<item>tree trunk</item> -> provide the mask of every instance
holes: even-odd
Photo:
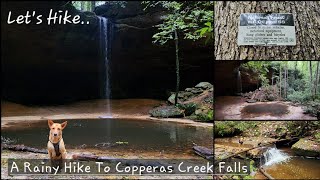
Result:
[[[179,54],[178,39],[178,35],[177,30],[174,31],[175,37],[175,41],[176,57],[176,85],[175,100],[175,105],[177,104],[178,96],[180,82],[179,67]]]
[[[280,67],[279,78],[279,84],[280,88],[279,86],[280,92],[280,98],[282,98],[281,89],[281,73],[282,75],[281,69],[281,65],[280,63]]]
[[[95,7],[95,1],[91,1],[91,11],[94,11]]]
[[[288,62],[286,62],[286,90],[285,95],[286,93],[285,97],[287,98],[288,90],[289,85],[288,82],[288,75],[289,77],[288,72]]]
[[[91,9],[91,3],[87,2],[87,11],[90,11]]]
[[[79,2],[81,3],[81,10],[84,11],[85,3],[84,1]]]
[[[273,76],[273,70],[272,72],[271,78],[272,84],[271,85],[273,86],[274,77]]]
[[[315,74],[316,74],[314,86],[315,86],[314,89],[314,95],[317,95],[318,91],[318,87],[319,83],[318,85],[319,79],[319,67],[320,61],[318,61],[317,65],[317,69]]]
[[[313,83],[312,78],[313,80],[312,75],[312,61],[309,61],[309,65],[310,77],[310,89],[312,98],[313,100]]]
[[[295,65],[294,74],[294,80],[298,79],[297,78],[297,67],[298,61],[295,61]]]
[[[287,75],[287,68],[288,67],[284,66],[284,91],[283,94],[285,99],[286,97],[286,92],[287,90],[286,91],[287,87],[287,83],[286,79]]]
[[[300,60],[304,59],[309,60],[320,60],[320,19],[320,12],[319,14],[320,1],[216,1],[214,6],[215,38],[215,43],[214,41],[215,48],[214,53],[217,60]],[[296,33],[297,46],[272,46],[268,47],[262,46],[238,46],[237,42],[239,18],[241,13],[262,13],[260,12],[287,13],[292,13],[294,18]]]

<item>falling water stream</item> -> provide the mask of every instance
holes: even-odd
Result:
[[[264,153],[262,159],[261,157],[262,162],[261,162],[266,172],[272,177],[276,179],[318,179],[320,176],[320,171],[319,173],[320,166],[319,159],[296,156],[289,147],[286,151],[286,149],[278,149],[275,147],[270,148]]]
[[[263,161],[264,166],[268,166],[279,163],[284,162],[290,159],[290,156],[288,155],[284,152],[280,150],[275,147],[271,147],[273,148],[269,148],[263,155],[262,161]]]
[[[240,95],[241,95],[242,91],[242,85],[241,74],[239,66],[236,70],[237,72],[236,71],[237,75],[237,93],[235,94]]]
[[[257,162],[257,166],[263,169],[265,173],[276,179],[319,179],[320,175],[320,157],[310,157],[298,156],[290,147],[284,146],[278,147],[275,146],[271,147],[267,147],[263,148],[264,153],[262,155],[259,162],[261,163]],[[215,138],[215,152],[217,157],[221,157],[229,154],[239,150],[239,148],[251,148],[254,146],[248,142],[243,144],[242,145],[238,143],[239,137],[233,137],[231,138]],[[266,177],[260,171],[256,171],[253,179],[265,179]],[[255,142],[257,139],[250,139],[250,141]]]
[[[100,35],[99,41],[100,39],[99,43],[101,55],[104,65],[104,70],[102,84],[103,89],[102,92],[102,96],[105,100],[106,98],[106,115],[102,117],[104,118],[112,118],[111,106],[110,102],[111,96],[111,89],[110,78],[110,74],[109,55],[108,57],[109,51],[109,45],[108,47],[109,38],[108,34],[109,34],[108,20],[107,18],[98,16],[99,20],[99,30],[100,32],[99,37]]]

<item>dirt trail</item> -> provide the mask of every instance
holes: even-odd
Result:
[[[301,106],[293,106],[292,103],[279,101],[265,102],[247,103],[243,97],[237,96],[222,96],[216,97],[215,106],[215,111],[216,117],[215,115],[216,120],[317,120],[317,118],[306,114],[303,114],[303,110]]]

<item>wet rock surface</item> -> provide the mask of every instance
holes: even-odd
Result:
[[[259,102],[253,102],[249,103],[245,101],[248,99],[242,97],[236,96],[220,96],[215,98],[215,110],[216,116],[214,117],[218,120],[316,120],[317,118],[310,115],[304,113],[304,106],[294,104],[290,102],[279,101]],[[250,112],[252,111],[254,114],[245,113],[245,108],[249,106],[251,107]],[[273,105],[277,103],[280,108],[274,108]]]
[[[241,154],[238,155],[243,157],[247,156],[251,158],[260,158],[263,153],[266,149],[266,146],[262,147],[259,147],[259,144],[262,144],[271,143],[277,140],[276,139],[270,138],[264,137],[266,138],[258,137],[244,137],[234,136],[236,137],[226,138],[216,138],[215,141],[215,157],[218,159],[223,159],[233,154],[256,147],[255,149],[247,151]],[[243,144],[239,143],[239,142],[240,137],[243,141]]]
[[[272,104],[257,104],[245,106],[241,111],[241,116],[244,118],[250,118],[265,115],[275,116],[279,116],[280,117],[289,113],[288,106],[283,104],[274,103]]]
[[[184,111],[172,105],[173,106],[161,106],[154,109],[150,110],[150,112],[149,112],[152,117],[162,117],[166,118],[175,117],[183,117],[184,115]]]
[[[303,139],[301,139],[292,146],[291,148],[297,155],[304,156],[316,157],[320,157],[320,144],[317,142],[309,140],[305,138]]]

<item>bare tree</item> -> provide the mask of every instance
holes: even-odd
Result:
[[[279,77],[279,84],[280,88],[279,86],[280,92],[280,98],[282,98],[281,87],[281,78],[282,74],[281,69],[281,64],[280,62],[280,66]]]
[[[283,91],[284,98],[286,98],[287,90],[287,67],[285,63],[284,70],[284,93]]]
[[[176,85],[175,100],[175,106],[178,102],[178,97],[180,82],[180,73],[179,73],[180,71],[179,66],[180,68],[179,61],[179,48],[178,43],[179,45],[178,33],[176,29],[174,30],[175,38],[175,42],[176,58]]]

